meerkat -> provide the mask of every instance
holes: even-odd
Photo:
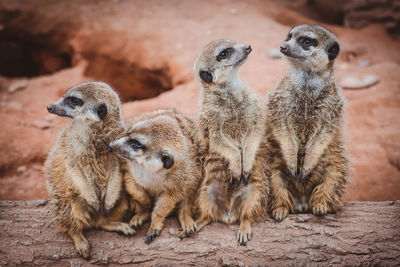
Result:
[[[145,201],[137,201],[143,206],[149,206],[149,196],[154,206],[152,212],[140,212],[132,217],[131,223],[135,228],[151,217],[151,223],[145,238],[145,243],[149,244],[160,234],[165,219],[178,205],[178,217],[183,230],[180,237],[182,238],[195,232],[196,226],[193,215],[195,196],[201,180],[201,172],[194,124],[192,120],[181,114],[166,110],[162,110],[143,114],[135,119],[125,136],[110,143],[110,150],[128,160],[128,167],[134,180],[130,179],[126,185],[128,191],[135,200],[141,199]]]
[[[121,221],[124,215],[129,209],[128,197],[123,190],[123,176],[126,172],[120,158],[113,154],[108,152],[108,144],[124,132],[124,126],[121,116],[121,106],[118,96],[109,85],[101,82],[87,82],[75,86],[69,89],[61,99],[47,107],[50,113],[63,117],[67,117],[73,119],[60,132],[52,149],[49,154],[45,163],[45,172],[48,182],[48,191],[54,205],[54,220],[57,226],[71,237],[74,242],[76,250],[83,258],[88,259],[90,255],[90,249],[89,244],[83,234],[83,230],[94,227],[101,228],[108,231],[117,231],[127,235],[134,234],[134,230],[128,224]]]
[[[289,33],[286,40],[279,48],[289,66],[288,72],[275,89],[268,94],[267,117],[269,128],[267,138],[270,152],[267,161],[270,169],[271,185],[271,208],[273,218],[278,222],[283,220],[288,213],[312,211],[314,215],[323,215],[329,212],[336,212],[342,205],[342,200],[348,174],[348,161],[346,152],[343,142],[343,123],[344,99],[334,79],[334,62],[339,52],[340,48],[338,40],[333,33],[322,27],[313,25],[303,25],[292,28]]]
[[[201,104],[197,125],[203,158],[203,178],[199,193],[198,202],[200,214],[197,224],[199,230],[212,221],[218,221],[230,224],[240,221],[237,239],[241,245],[245,245],[251,238],[251,223],[260,218],[266,213],[266,205],[268,197],[268,180],[258,172],[252,173],[254,162],[264,131],[264,117],[255,93],[242,82],[238,74],[240,68],[252,50],[250,45],[237,44],[229,40],[215,40],[204,47],[195,62],[194,69],[195,76],[202,83]]]

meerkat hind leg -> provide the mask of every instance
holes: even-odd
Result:
[[[178,214],[180,225],[181,223],[182,231],[180,235],[180,239],[182,239],[189,236],[195,232],[197,228],[196,222],[193,220],[191,210],[191,203],[187,203],[189,202],[188,200],[184,200],[181,204],[179,208],[179,216]]]

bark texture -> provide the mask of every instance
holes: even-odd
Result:
[[[144,265],[230,265],[236,266],[259,265],[301,265],[305,264],[318,265],[377,265],[392,266],[400,263],[400,201],[374,202],[347,202],[342,210],[336,214],[330,214],[322,218],[307,214],[291,215],[281,223],[276,223],[270,219],[253,225],[253,239],[245,246],[239,246],[235,238],[239,225],[226,225],[215,223],[206,227],[192,238],[179,240],[178,223],[176,218],[166,219],[165,228],[159,237],[149,245],[144,244],[144,237],[148,224],[144,225],[135,237],[126,237],[118,234],[96,230],[88,231],[86,235],[91,246],[91,258],[88,262],[80,258],[75,251],[72,240],[66,235],[58,232],[51,224],[51,215],[48,202],[44,200],[36,201],[0,201],[0,265],[29,265],[74,266],[104,264],[130,264],[134,263]]]

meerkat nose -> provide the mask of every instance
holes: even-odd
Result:
[[[287,52],[288,48],[287,44],[282,44],[280,47],[280,51],[283,52]]]
[[[52,113],[54,109],[52,105],[48,105],[47,108],[48,112]]]
[[[244,47],[247,53],[250,53],[252,50],[251,45],[245,45],[245,47]]]

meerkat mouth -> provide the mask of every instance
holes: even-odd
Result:
[[[235,67],[244,63],[247,59],[247,55],[245,56],[234,64]]]

